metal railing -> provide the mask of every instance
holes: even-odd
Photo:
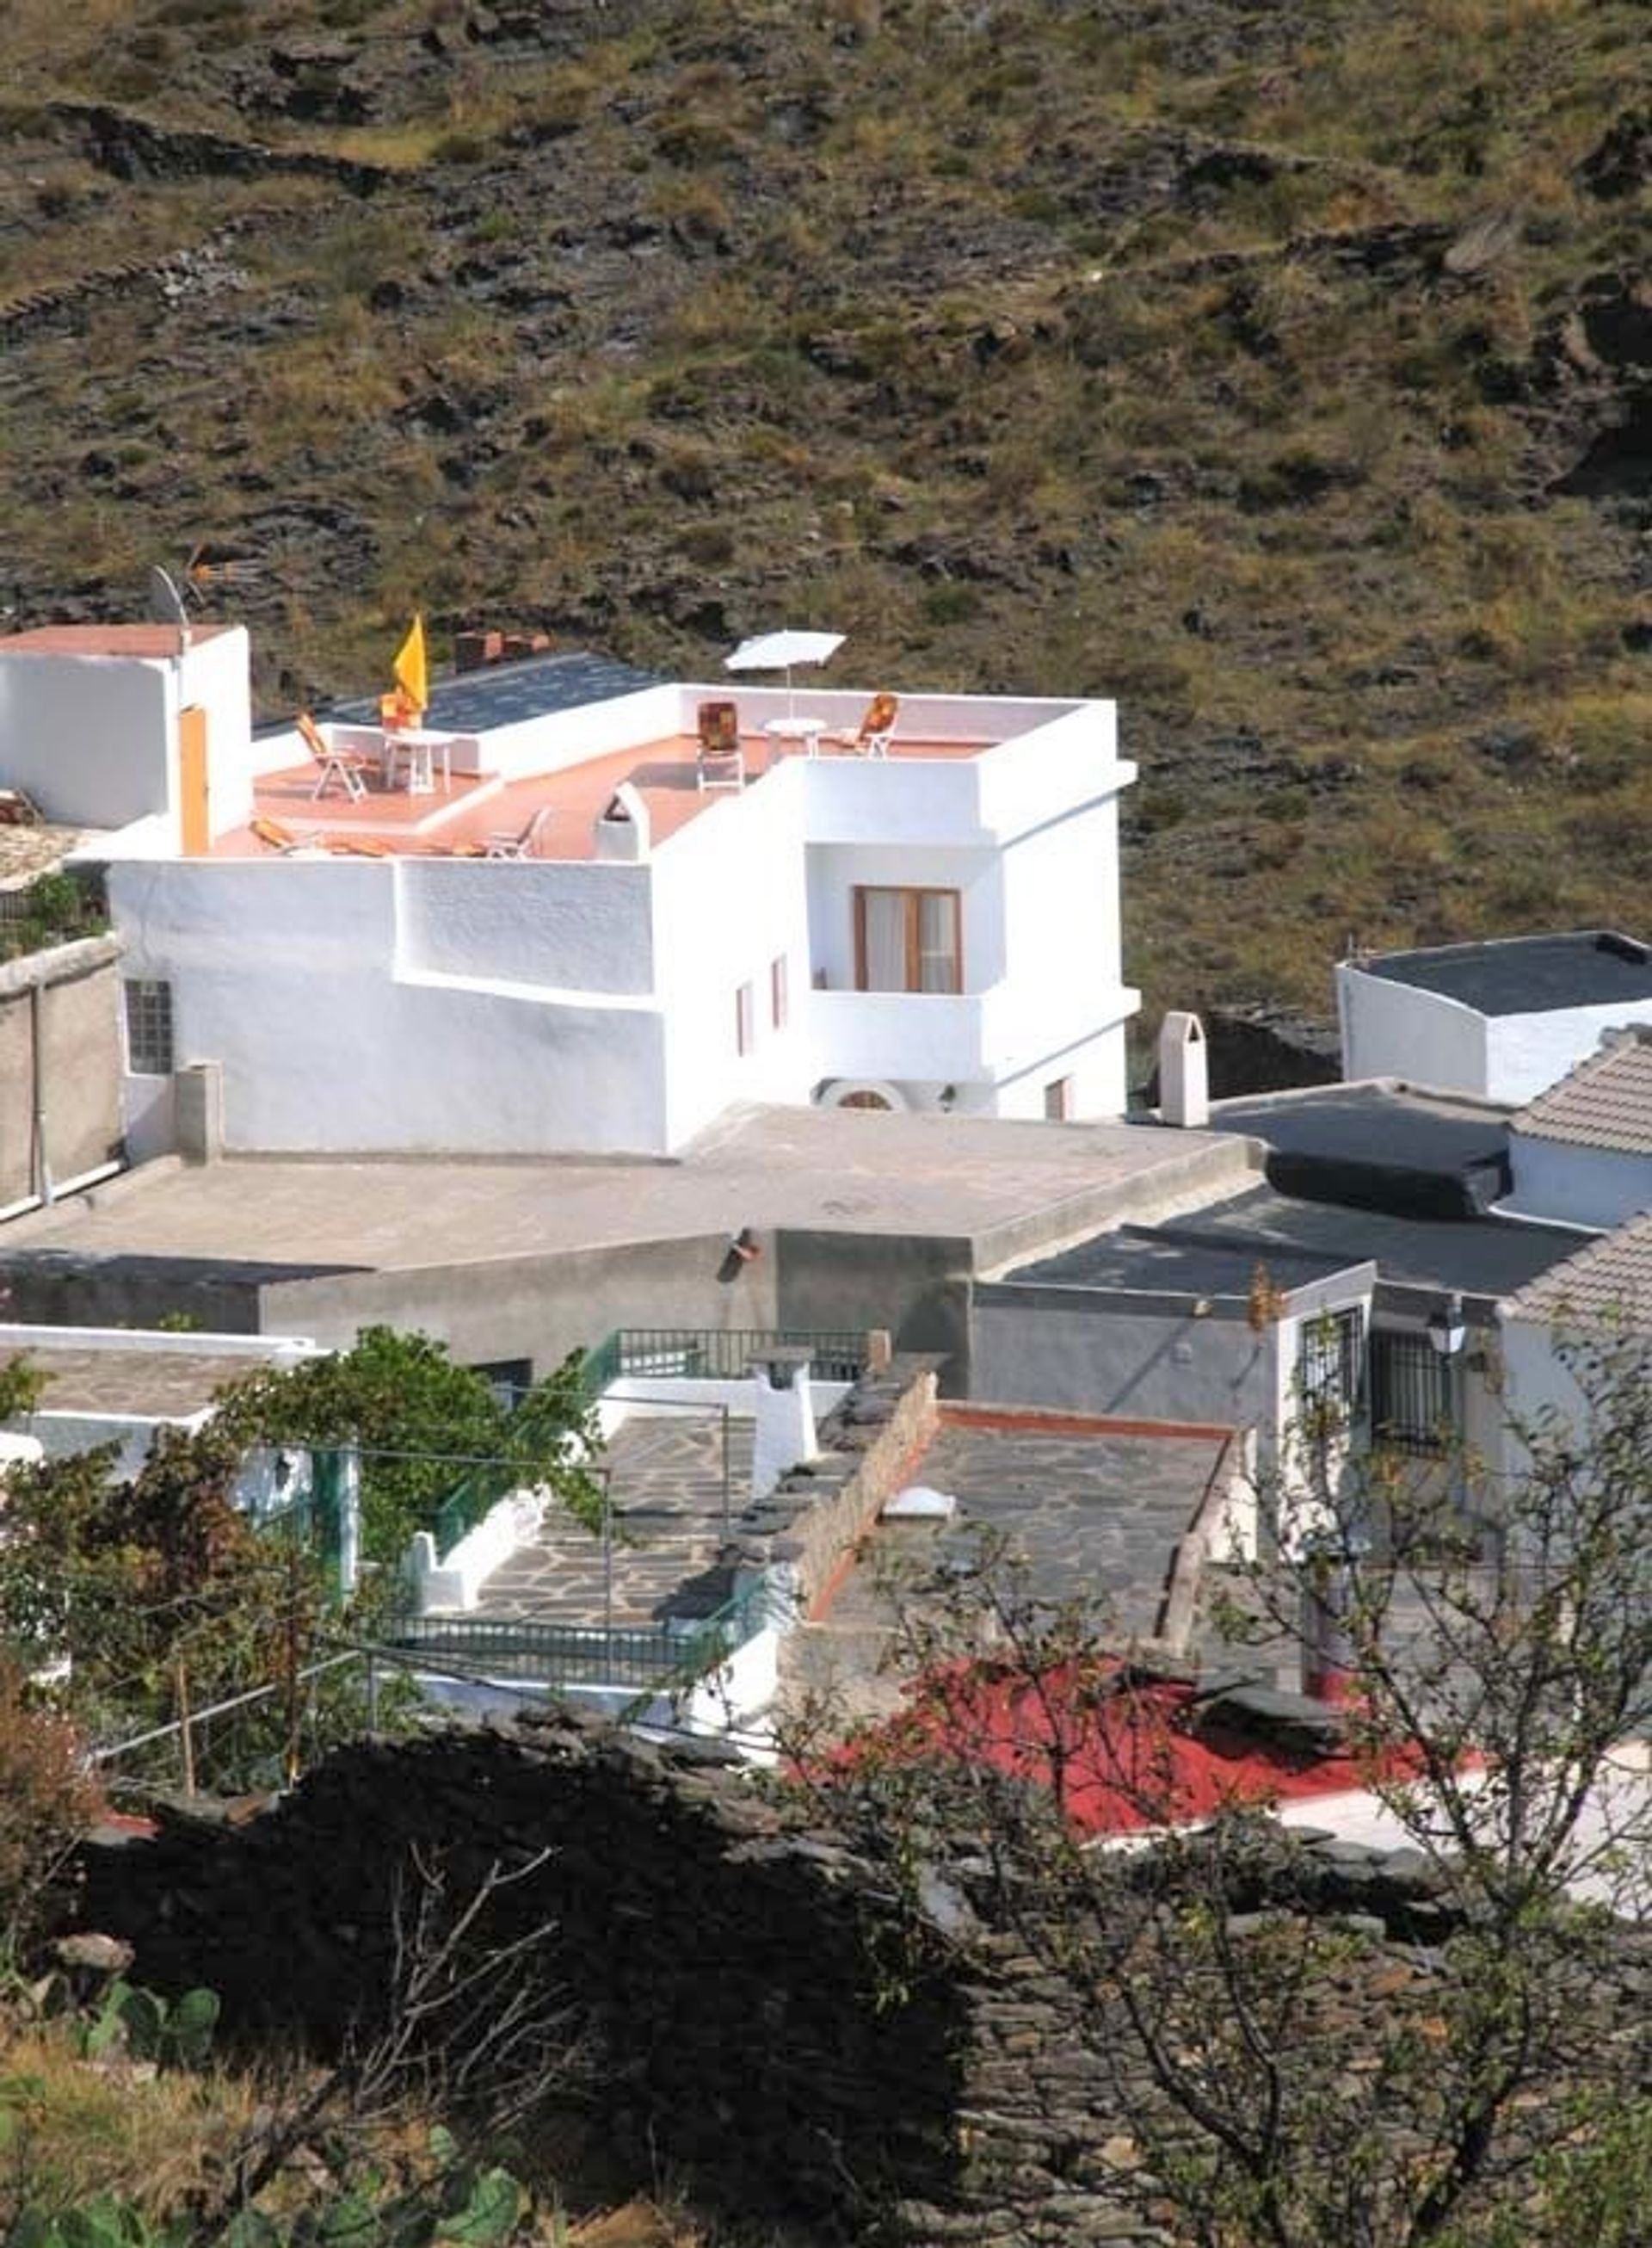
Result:
[[[400,1657],[416,1655],[490,1678],[556,1686],[586,1685],[658,1689],[692,1683],[718,1668],[775,1616],[779,1598],[767,1580],[759,1580],[725,1606],[705,1618],[672,1619],[645,1625],[580,1625],[532,1619],[430,1616],[407,1619],[396,1628],[393,1648]]]
[[[865,1370],[869,1357],[867,1335],[860,1330],[745,1329],[713,1330],[672,1327],[625,1327],[610,1335],[586,1359],[587,1367],[602,1366],[610,1381],[628,1377],[739,1379],[747,1374],[750,1360],[772,1351],[808,1352],[812,1372],[824,1381],[853,1381]]]

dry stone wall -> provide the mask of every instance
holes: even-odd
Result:
[[[650,1745],[587,1717],[562,1715],[345,1751],[249,1821],[174,1817],[155,1839],[88,1851],[80,1921],[135,1945],[134,1977],[168,1991],[206,1982],[222,1995],[227,2033],[251,2044],[287,2039],[322,2051],[374,2028],[393,1978],[398,1906],[423,1870],[463,1900],[496,1868],[518,1876],[495,1901],[488,1932],[501,1940],[545,1928],[521,1965],[561,2008],[590,2066],[583,2104],[615,2182],[645,2190],[666,2166],[704,2209],[772,2227],[777,2239],[880,2248],[1177,2248],[1186,2237],[1149,2154],[1154,2087],[1095,1991],[1078,1991],[988,1909],[967,1862],[922,1876],[919,1908],[902,1902],[885,1874],[829,1832],[792,1832],[746,1776],[703,1747]],[[1323,1838],[1308,1883],[1292,1874],[1291,1909],[1335,1913],[1376,1944],[1321,1993],[1316,2033],[1355,2072],[1374,2006],[1437,2001],[1432,1977],[1455,1915],[1417,1854],[1369,1852]],[[1580,2012],[1594,2046],[1645,2038],[1652,2013],[1652,1964],[1645,1940],[1627,1939],[1615,1975]],[[1270,1902],[1262,1887],[1230,1901],[1240,1915]]]

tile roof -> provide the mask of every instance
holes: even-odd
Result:
[[[1652,1210],[1639,1214],[1526,1285],[1505,1306],[1511,1316],[1534,1321],[1548,1320],[1563,1326],[1599,1326],[1621,1319],[1637,1326],[1652,1319]]]
[[[1562,1141],[1572,1145],[1652,1155],[1652,1029],[1632,1026],[1606,1034],[1600,1047],[1511,1120],[1511,1129],[1531,1137]]]
[[[173,623],[59,625],[37,627],[0,638],[0,655],[17,652],[156,660],[174,656],[178,651],[179,630]],[[192,643],[208,640],[233,627],[222,624],[191,622],[188,629]]]

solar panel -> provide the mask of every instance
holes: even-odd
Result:
[[[429,730],[463,734],[478,734],[637,692],[664,683],[659,677],[604,655],[571,652],[525,659],[433,682],[423,723]],[[379,707],[376,697],[331,705],[326,716],[345,723],[377,724]]]

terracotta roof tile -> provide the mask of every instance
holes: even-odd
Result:
[[[1573,1145],[1652,1155],[1652,1027],[1633,1026],[1608,1033],[1599,1048],[1511,1121],[1511,1131]]]
[[[36,627],[0,638],[0,654],[31,653],[157,660],[177,654],[180,631],[173,623],[61,625]],[[192,642],[204,641],[232,628],[223,624],[192,621],[188,628]]]
[[[1562,1326],[1596,1326],[1618,1319],[1638,1326],[1652,1321],[1652,1210],[1635,1217],[1526,1285],[1506,1306],[1512,1315],[1530,1320],[1549,1320]]]

